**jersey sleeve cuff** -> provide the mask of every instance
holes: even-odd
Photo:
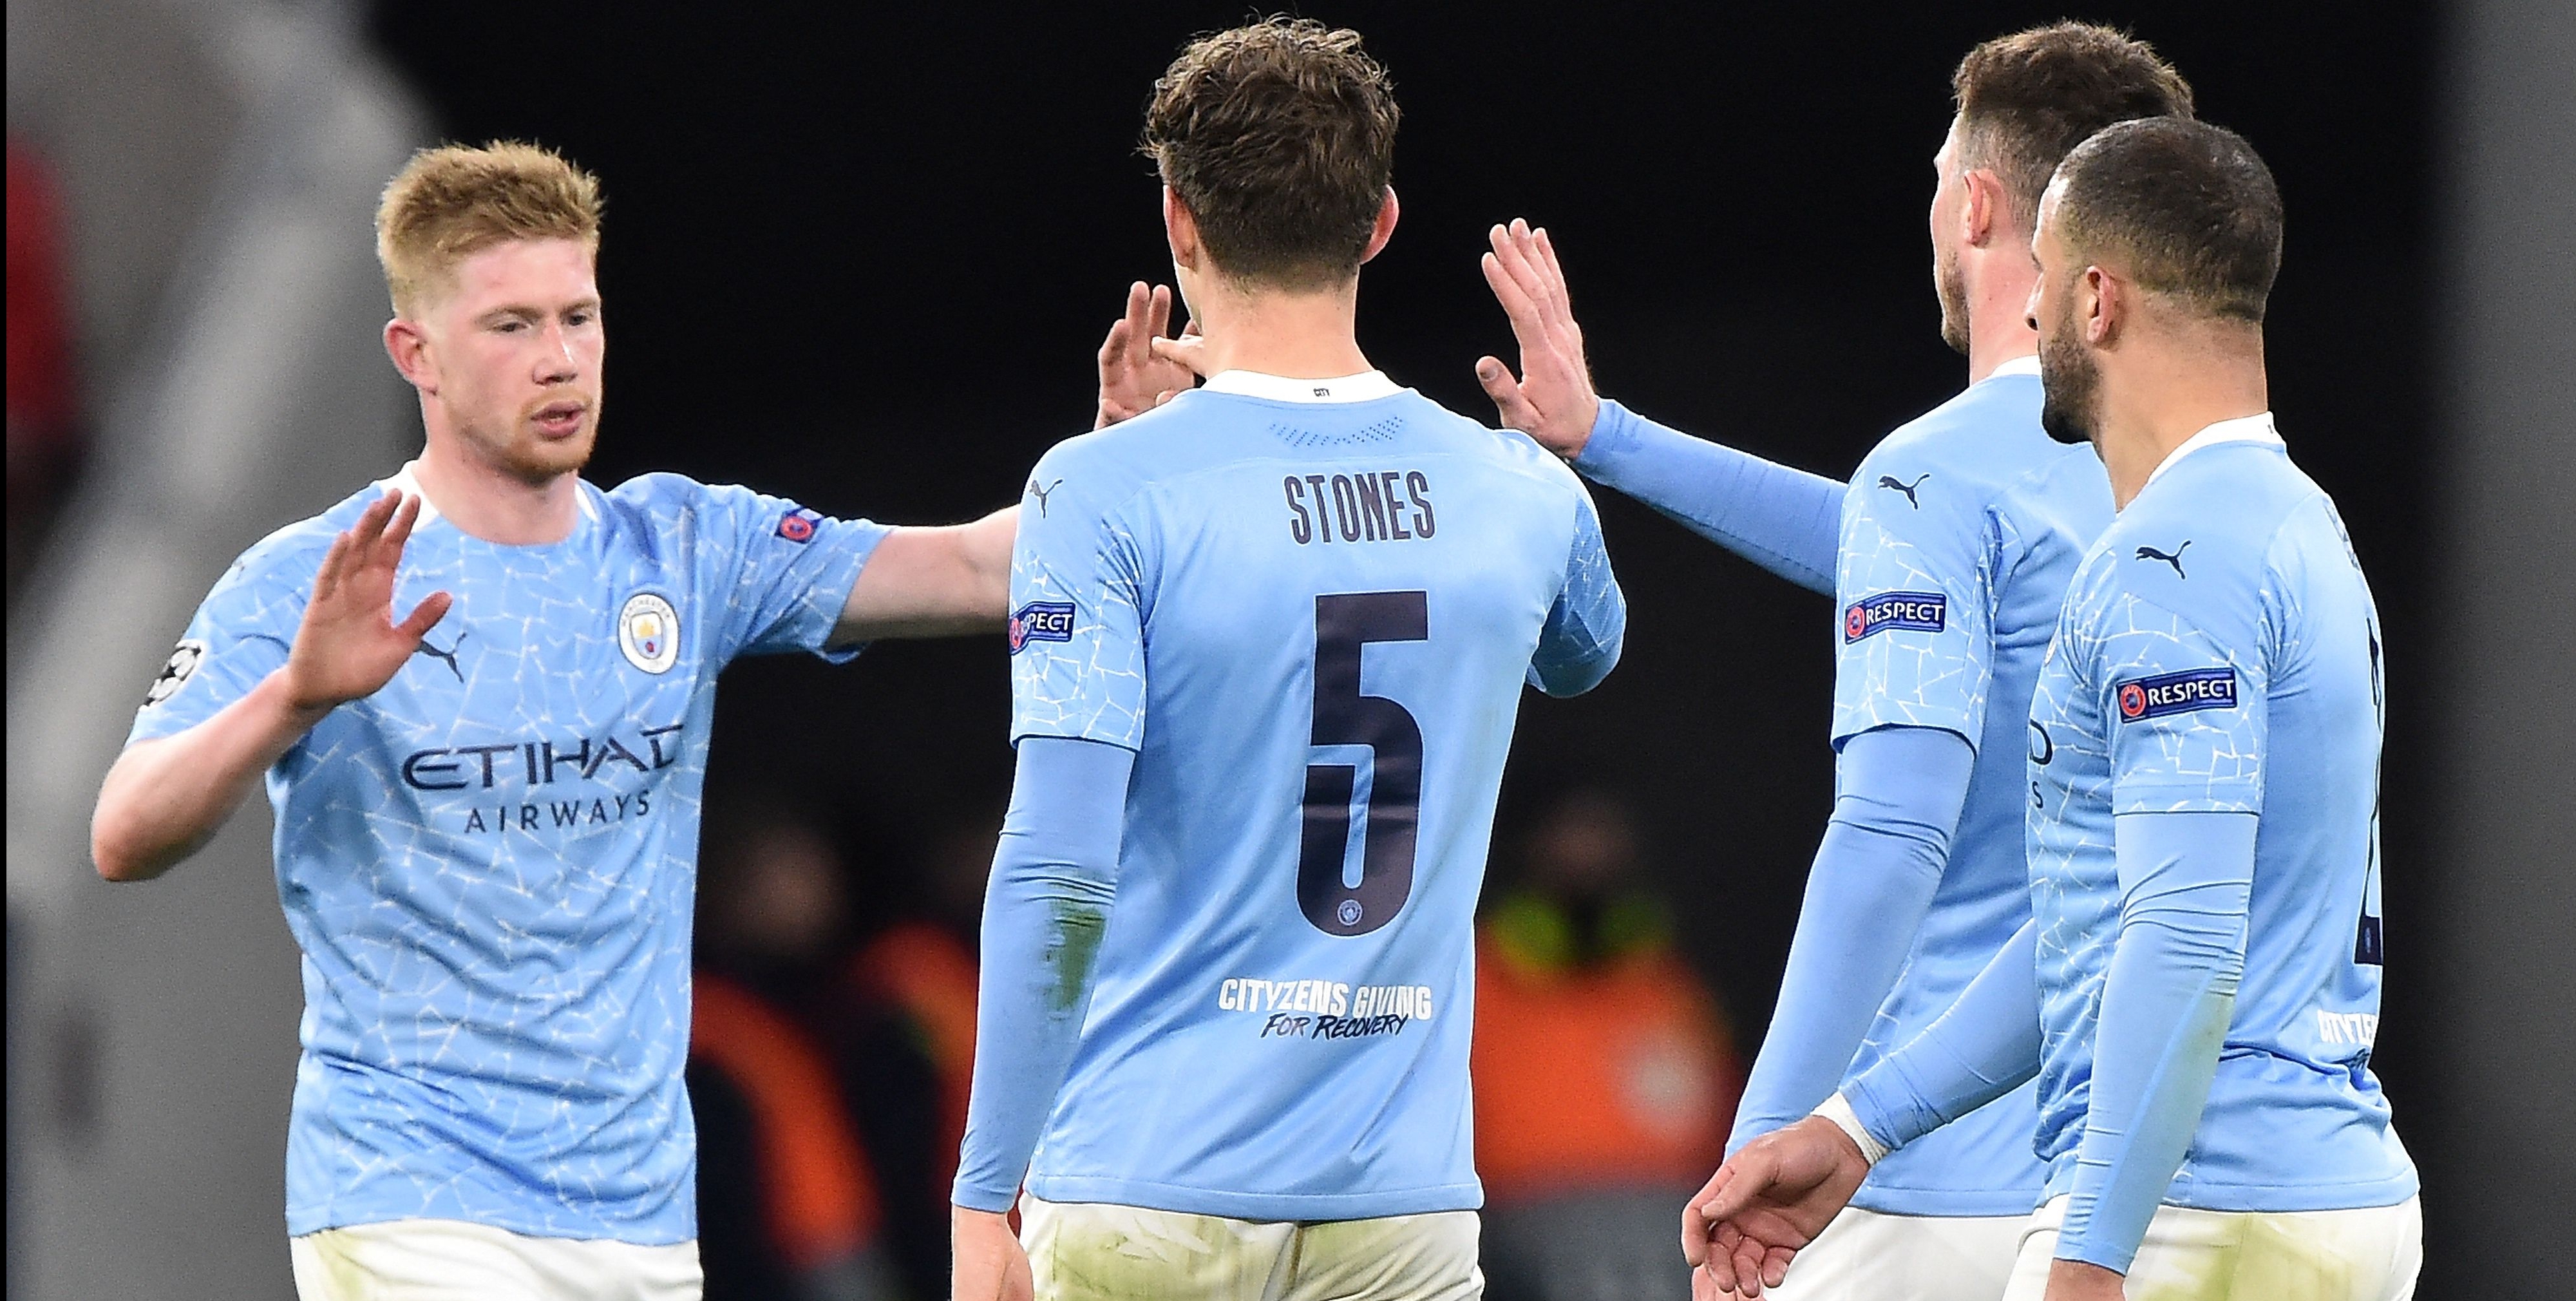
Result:
[[[1599,478],[1615,473],[1618,463],[1635,451],[1641,440],[1639,418],[1615,400],[1601,399],[1593,429],[1580,453],[1569,463],[1586,477]]]
[[[1812,1114],[1826,1119],[1847,1135],[1859,1149],[1867,1165],[1874,1167],[1891,1149],[1872,1135],[1844,1094],[1838,1091],[1826,1099]]]

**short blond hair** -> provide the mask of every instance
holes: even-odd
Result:
[[[549,149],[530,143],[503,141],[480,146],[446,145],[419,150],[385,187],[376,215],[377,250],[395,312],[405,316],[451,285],[456,264],[478,251],[513,239],[576,239],[596,254],[603,206],[596,177]]]

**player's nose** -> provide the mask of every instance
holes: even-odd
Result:
[[[559,322],[546,327],[546,346],[539,354],[537,379],[544,384],[563,383],[579,376],[580,364],[569,334]]]

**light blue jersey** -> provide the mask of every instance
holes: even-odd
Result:
[[[2216,425],[2176,451],[2082,561],[2030,713],[2029,858],[2041,1005],[2040,1144],[2052,1196],[2072,1188],[2088,1110],[2104,978],[2122,925],[2114,823],[2161,813],[2243,813],[2257,815],[2243,970],[2205,1107],[2165,1202],[2213,1210],[2282,1212],[2388,1206],[2414,1195],[2417,1178],[2367,1063],[2380,1009],[2382,944],[2376,807],[2384,712],[2381,632],[2371,595],[2330,499],[2290,462],[2266,416]]]
[[[1038,1139],[1026,1187],[1051,1202],[1105,1202],[1257,1220],[1331,1220],[1476,1208],[1469,1101],[1473,922],[1500,781],[1524,680],[1567,695],[1595,684],[1617,658],[1625,616],[1588,494],[1565,465],[1518,434],[1498,435],[1374,374],[1320,382],[1229,373],[1145,416],[1060,445],[1039,462],[1024,500],[1013,584],[1013,739],[1072,737],[1134,751],[1111,908],[1073,1058]],[[1018,1166],[1007,1155],[992,1162],[1002,1194]]]
[[[1840,619],[1833,727],[1834,744],[1887,725],[1946,729],[1970,741],[1977,755],[1948,861],[1902,974],[1851,1064],[1848,1080],[1905,1044],[1943,1012],[2030,915],[2024,844],[2024,722],[2038,670],[2079,558],[2113,518],[2107,476],[2091,449],[2056,444],[2040,428],[2041,386],[2033,365],[2010,364],[1889,436],[1861,463],[1845,495],[1837,592]],[[2043,1172],[2032,1151],[2036,1093],[2027,1085],[1887,1157],[1877,1165],[1853,1203],[1892,1214],[1958,1216],[2023,1214],[2035,1206]]]
[[[529,1235],[669,1244],[695,1237],[695,1135],[682,1078],[690,1021],[690,947],[701,792],[717,673],[738,655],[823,648],[882,527],[828,519],[751,491],[652,474],[605,493],[584,482],[575,531],[559,544],[508,547],[474,539],[426,509],[401,559],[396,612],[443,588],[456,604],[387,687],[335,709],[269,771],[277,886],[301,959],[306,1000],[286,1159],[289,1233],[415,1217],[463,1220]],[[252,547],[207,597],[133,727],[131,740],[165,737],[206,720],[284,665],[324,552],[388,486],[377,485]]]

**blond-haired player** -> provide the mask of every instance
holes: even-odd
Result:
[[[953,528],[895,528],[825,517],[780,498],[653,473],[606,491],[580,478],[600,425],[605,333],[594,269],[602,207],[596,179],[548,150],[504,144],[424,150],[390,183],[378,215],[379,250],[394,304],[384,346],[419,396],[427,443],[419,458],[318,516],[280,529],[245,553],[205,599],[147,697],[96,807],[92,849],[110,880],[155,878],[203,844],[264,776],[276,814],[276,879],[301,960],[307,1000],[287,1152],[287,1213],[296,1283],[303,1298],[653,1299],[697,1296],[693,1126],[683,1086],[699,803],[718,671],[740,655],[801,650],[842,661],[871,638],[997,631],[1003,624],[1013,509]]]

